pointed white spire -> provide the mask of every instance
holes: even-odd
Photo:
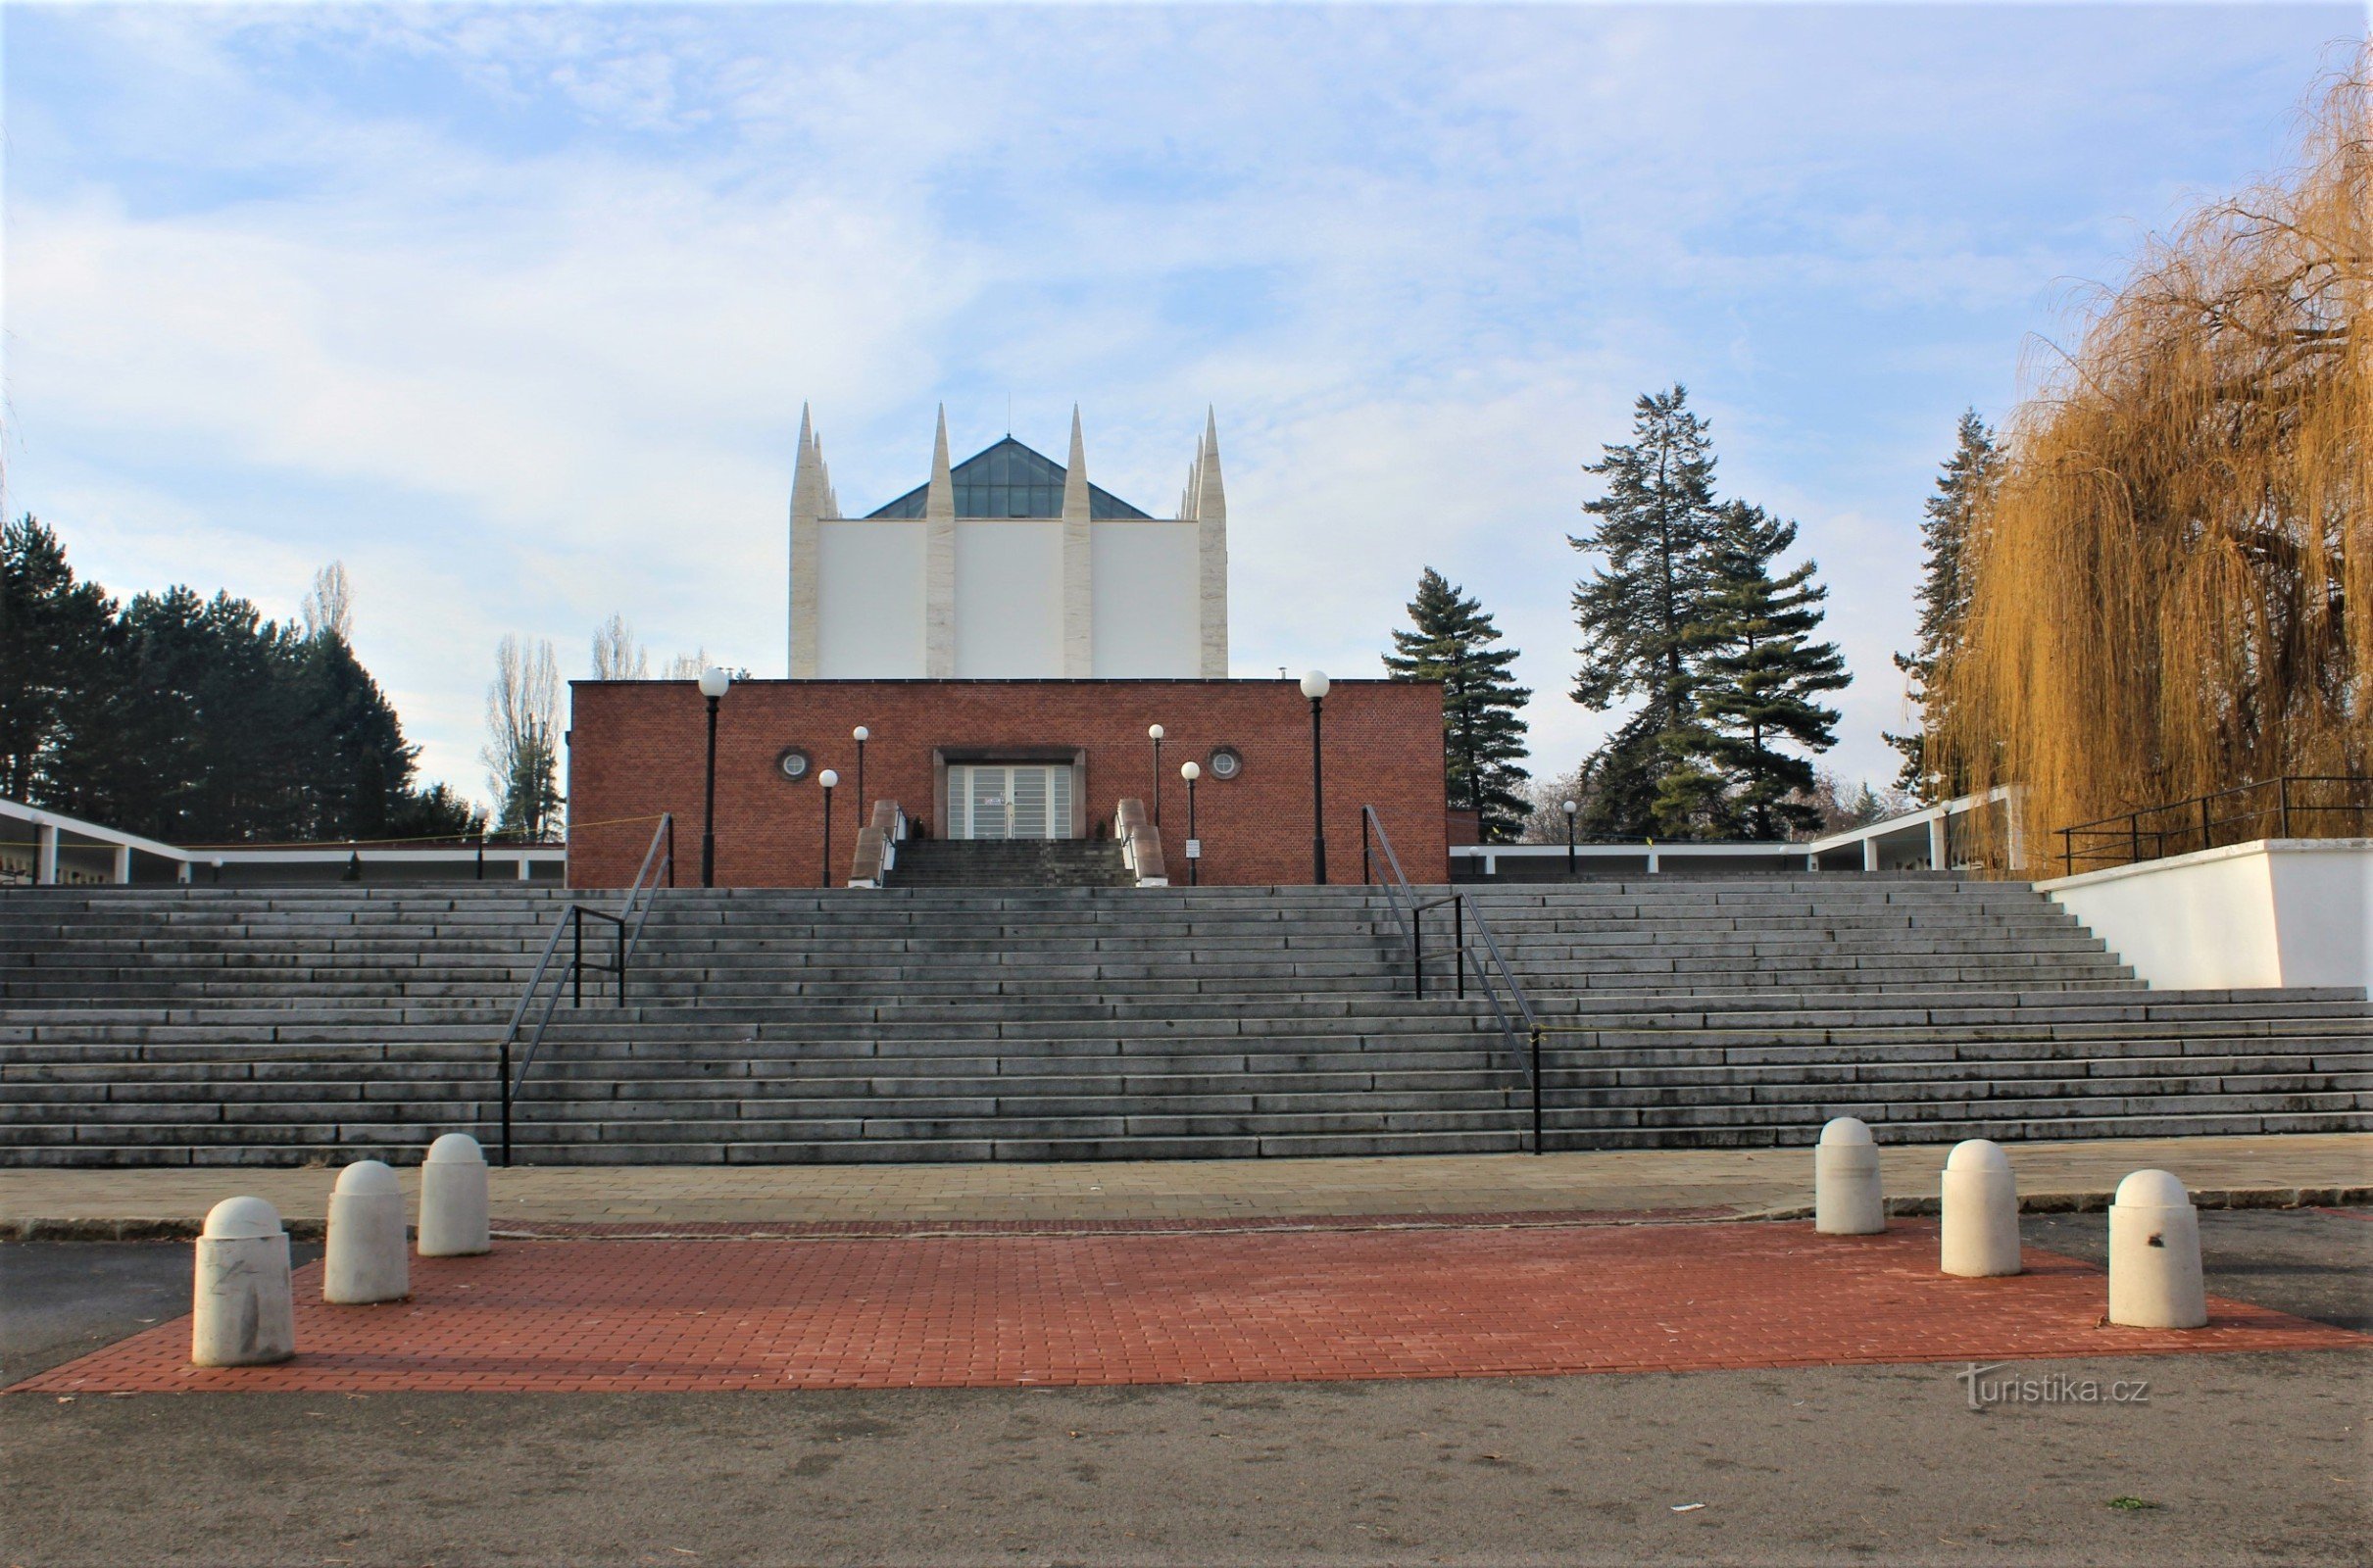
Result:
[[[812,678],[817,674],[817,625],[819,609],[818,561],[819,518],[836,511],[809,405],[803,404],[790,507],[789,549],[789,647],[788,673],[794,678]]]
[[[1065,475],[1062,507],[1063,518],[1086,520],[1090,514],[1090,496],[1086,468],[1083,430],[1079,409],[1075,404],[1071,425],[1069,456]]]
[[[1195,472],[1193,516],[1199,519],[1211,519],[1225,523],[1226,509],[1215,422],[1215,411],[1207,407],[1207,426],[1198,456]]]
[[[924,674],[931,678],[952,678],[956,673],[955,554],[957,526],[947,424],[944,404],[939,407],[931,473],[925,498],[924,577]]]
[[[834,487],[831,481],[828,463],[823,454],[820,427],[816,427],[812,437],[816,466],[822,493],[822,499],[819,515],[826,517],[838,517],[842,515]]]
[[[791,505],[794,518],[814,518],[824,514],[824,481],[819,443],[815,436],[810,406],[803,404],[796,456]]]
[[[939,407],[930,478],[926,494],[925,516],[932,518],[953,518],[955,514],[949,441],[944,404]]]
[[[1197,523],[1200,637],[1199,673],[1204,679],[1222,679],[1228,675],[1227,555],[1227,514],[1216,431],[1215,410],[1207,406],[1207,420],[1194,470],[1191,513],[1184,514]]]
[[[1080,412],[1074,405],[1068,463],[1065,472],[1062,508],[1062,550],[1063,673],[1068,678],[1085,678],[1093,675],[1093,583],[1091,503]]]

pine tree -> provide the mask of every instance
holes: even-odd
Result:
[[[489,828],[486,811],[438,781],[424,790],[409,790],[399,795],[391,808],[384,831],[386,837],[393,840],[476,837]]]
[[[1725,839],[1739,837],[1741,829],[1732,778],[1724,766],[1722,734],[1704,718],[1706,710],[1702,698],[1700,708],[1688,716],[1671,719],[1656,736],[1654,793],[1651,808],[1656,837],[1673,838]]]
[[[310,768],[317,804],[314,836],[340,838],[397,837],[392,821],[407,812],[404,786],[416,770],[419,748],[405,741],[394,710],[340,632],[322,628],[306,641],[300,676],[311,688],[306,701],[316,754]]]
[[[94,715],[93,705],[103,698],[110,671],[117,607],[98,585],[77,580],[54,532],[28,514],[0,527],[0,795],[23,801],[54,798],[62,753],[72,751]]]
[[[1484,843],[1509,842],[1519,833],[1531,807],[1523,788],[1529,775],[1518,761],[1524,755],[1527,726],[1519,711],[1533,693],[1514,684],[1511,672],[1518,651],[1492,647],[1503,638],[1490,615],[1431,567],[1426,567],[1408,610],[1414,629],[1392,632],[1396,652],[1382,659],[1391,679],[1404,681],[1438,680],[1444,684],[1446,796],[1451,808],[1476,811]]]
[[[1606,558],[1574,590],[1572,604],[1583,639],[1573,700],[1598,712],[1628,697],[1643,704],[1599,754],[1601,787],[1590,802],[1592,831],[1635,836],[1657,831],[1659,815],[1690,814],[1682,785],[1659,807],[1666,777],[1677,767],[1693,774],[1703,769],[1704,729],[1696,721],[1695,629],[1710,587],[1710,552],[1720,517],[1712,491],[1714,461],[1706,424],[1686,408],[1686,389],[1676,384],[1669,391],[1642,396],[1636,406],[1633,444],[1605,446],[1603,460],[1584,469],[1606,480],[1607,493],[1582,509],[1598,519],[1589,532],[1568,538],[1575,549]]]
[[[1963,792],[1963,781],[1930,766],[1926,737],[1940,727],[1944,698],[1936,683],[1937,667],[1958,648],[1969,594],[1964,562],[1975,518],[1999,477],[2003,457],[1992,432],[1972,408],[1958,421],[1956,450],[1941,472],[1934,492],[1925,504],[1922,527],[1926,568],[1918,595],[1920,610],[1914,653],[1894,655],[1895,665],[1907,676],[1907,699],[1919,710],[1920,727],[1908,735],[1885,734],[1884,738],[1905,758],[1896,785],[1932,804]]]
[[[1707,822],[1767,841],[1778,831],[1818,827],[1819,812],[1802,799],[1815,784],[1810,757],[1791,755],[1782,745],[1814,755],[1834,745],[1838,712],[1815,700],[1852,682],[1836,645],[1812,640],[1823,619],[1827,590],[1815,581],[1816,566],[1810,561],[1775,578],[1773,564],[1796,541],[1798,527],[1744,503],[1727,504],[1712,553],[1713,586],[1698,636],[1704,676],[1699,709],[1711,738],[1706,752],[1722,782],[1719,805],[1711,808]]]
[[[1590,787],[1579,799],[1579,830],[1587,837],[1652,837],[1660,832],[1657,814],[1661,785],[1669,764],[1666,736],[1677,735],[1683,726],[1659,699],[1655,699],[1629,716],[1614,734],[1585,760]]]
[[[342,571],[324,571],[308,603],[308,628],[266,619],[254,604],[220,592],[210,600],[181,585],[118,606],[94,585],[77,583],[53,533],[28,517],[8,526],[0,543],[0,792],[137,833],[182,843],[379,836],[400,820],[440,832],[471,820],[465,803],[412,789],[418,750],[404,741],[395,711],[344,641],[348,590]]]

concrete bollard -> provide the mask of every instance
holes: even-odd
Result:
[[[324,1300],[335,1304],[362,1304],[402,1299],[410,1294],[405,1203],[394,1170],[378,1160],[363,1160],[341,1169],[328,1204],[322,1288]]]
[[[192,1323],[192,1363],[202,1367],[260,1365],[287,1360],[296,1352],[289,1241],[274,1206],[261,1198],[241,1197],[221,1200],[209,1212],[196,1245]]]
[[[1880,1233],[1886,1229],[1886,1215],[1877,1152],[1866,1124],[1854,1117],[1839,1117],[1826,1122],[1815,1150],[1815,1229],[1821,1234],[1850,1235]]]
[[[2206,1325],[2207,1316],[2197,1212],[2183,1184],[2171,1172],[2142,1169],[2120,1182],[2108,1213],[2108,1318],[2112,1324],[2151,1328],[2195,1328]]]
[[[451,1133],[439,1137],[429,1149],[422,1167],[418,1243],[419,1253],[423,1257],[484,1254],[490,1250],[488,1170],[479,1144],[469,1134]]]
[[[2003,1151],[1990,1140],[1968,1140],[1957,1144],[1950,1153],[1942,1179],[1941,1268],[1945,1274],[1974,1278],[2017,1275],[2022,1269],[2015,1179]]]

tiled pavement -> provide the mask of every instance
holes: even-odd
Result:
[[[486,1258],[416,1261],[414,1299],[371,1308],[322,1305],[317,1264],[297,1279],[299,1359],[276,1367],[200,1370],[188,1366],[188,1322],[172,1321],[23,1384],[23,1392],[56,1395],[181,1391],[663,1391],[1214,1383],[1742,1368],[2373,1347],[2373,1339],[2244,1303],[2215,1299],[2209,1328],[2183,1334],[2103,1326],[2104,1277],[2089,1264],[2031,1249],[2021,1277],[1968,1282],[1938,1273],[1934,1224],[1913,1221],[1875,1238],[1819,1238],[1804,1222],[1620,1226],[1579,1220],[1547,1228],[793,1241],[531,1242],[504,1245]]]
[[[1746,1216],[1802,1210],[1810,1200],[1810,1151],[1789,1149],[1155,1162],[784,1166],[525,1167],[492,1173],[497,1226],[520,1230],[554,1226],[814,1225],[826,1223],[1207,1221],[1304,1216],[1438,1216],[1683,1212]],[[2099,1206],[2125,1173],[2151,1165],[2172,1170],[2206,1203],[2362,1200],[2373,1194],[2373,1134],[2309,1134],[2263,1137],[2105,1140],[2009,1145],[2022,1195],[2036,1207]],[[266,1197],[301,1229],[319,1225],[335,1173],[327,1168],[177,1167],[128,1170],[22,1169],[0,1173],[0,1235],[189,1234],[212,1202],[240,1193]],[[1886,1145],[1880,1152],[1888,1193],[1902,1210],[1934,1203],[1945,1147]],[[410,1192],[418,1167],[402,1172]]]

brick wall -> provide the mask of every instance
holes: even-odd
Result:
[[[869,808],[857,798],[854,726],[867,725],[866,795],[895,800],[938,836],[934,750],[1075,748],[1085,753],[1084,805],[1091,833],[1124,794],[1152,800],[1150,723],[1163,724],[1162,836],[1174,880],[1184,882],[1187,796],[1176,768],[1191,758],[1207,765],[1196,796],[1206,884],[1311,881],[1310,706],[1293,680],[742,681],[721,701],[717,743],[717,885],[812,886],[821,881],[821,793],[812,773],[836,769],[831,882],[846,880],[857,827]],[[660,811],[675,813],[678,884],[699,881],[705,706],[693,681],[572,682],[569,779],[570,885],[620,886],[631,880]],[[1360,880],[1360,807],[1375,805],[1412,882],[1448,880],[1440,686],[1430,683],[1336,681],[1325,702],[1325,789],[1330,881]],[[1224,783],[1210,776],[1208,754],[1224,744],[1244,757],[1242,775]],[[815,759],[810,780],[792,783],[776,767],[780,753],[794,745]]]

